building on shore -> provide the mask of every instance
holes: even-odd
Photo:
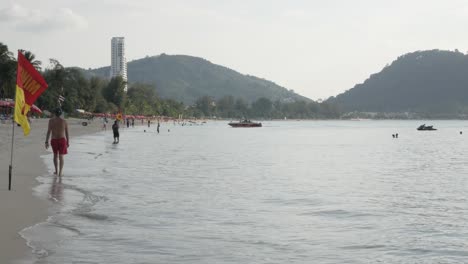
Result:
[[[121,76],[125,82],[126,83],[127,81],[127,63],[125,55],[125,41],[124,37],[113,37],[111,40],[111,60],[110,77],[112,78],[117,76]],[[127,92],[128,87],[125,83],[124,91]]]

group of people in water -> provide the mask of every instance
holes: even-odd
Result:
[[[68,154],[68,149],[70,145],[70,141],[67,122],[62,116],[62,112],[61,108],[56,108],[54,111],[54,116],[49,120],[46,134],[45,145],[46,150],[51,146],[53,153],[53,161],[55,170],[53,175],[58,175],[60,178],[63,174],[64,160],[64,155]],[[113,143],[115,144],[119,143],[120,137],[119,128],[119,120],[116,119],[112,126],[113,137],[114,139]],[[129,129],[130,126],[134,127],[135,121],[134,119],[127,119],[124,121]],[[103,119],[103,125],[102,129],[107,131],[107,125],[108,121],[106,116]],[[160,123],[158,120],[157,127],[157,132],[159,135]],[[148,118],[148,127],[150,127],[151,122]],[[142,119],[142,123],[144,122]]]
[[[118,144],[119,142],[119,120],[116,119],[114,122],[113,126],[112,124],[113,137],[114,139],[113,144]],[[123,121],[127,124],[127,128],[131,127],[130,126],[130,119],[126,119],[126,121]],[[159,135],[160,123],[158,120],[157,127],[157,132]],[[149,118],[147,122],[148,123],[148,127],[150,127],[151,123],[151,121]],[[132,127],[134,127],[134,119],[132,119],[131,124]],[[146,131],[147,130],[143,131],[146,132]]]
[[[45,143],[45,148],[47,149],[51,146],[53,153],[53,161],[55,169],[54,175],[62,176],[64,164],[64,155],[68,154],[68,149],[70,145],[70,140],[68,130],[68,125],[66,121],[63,117],[61,108],[56,108],[54,111],[54,116],[49,120]],[[119,127],[120,120],[116,119],[112,125],[113,139],[114,139],[113,144],[119,143],[120,138]],[[135,119],[126,119],[123,121],[129,129],[130,125],[134,127],[135,123]],[[108,120],[106,116],[102,118],[103,123],[102,130],[107,130],[107,126]],[[156,132],[160,134],[160,122],[158,118]],[[183,126],[187,124],[183,119],[182,121],[177,122]],[[151,121],[149,118],[147,121],[148,129],[151,125]],[[188,121],[192,126],[193,121]],[[142,118],[142,125],[144,124],[144,120]],[[177,123],[174,119],[174,125]],[[171,132],[169,128],[167,132]],[[203,121],[202,124],[207,122]]]

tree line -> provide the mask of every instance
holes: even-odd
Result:
[[[82,109],[88,112],[97,113],[114,113],[121,112],[127,114],[154,116],[209,118],[257,118],[268,119],[299,118],[303,119],[320,118],[338,118],[340,115],[336,107],[331,104],[314,102],[298,101],[283,102],[270,100],[263,97],[249,104],[244,99],[227,96],[217,99],[207,96],[200,97],[193,105],[187,106],[180,102],[170,99],[163,99],[158,96],[153,85],[134,83],[127,84],[119,75],[109,80],[101,77],[86,78],[82,70],[78,68],[64,67],[57,59],[50,59],[49,67],[42,68],[42,62],[37,60],[31,51],[21,51],[32,64],[43,76],[50,87],[38,98],[35,104],[42,109],[51,110],[59,106],[59,97],[66,98],[61,104],[62,109],[68,113],[74,113],[76,109]],[[7,45],[0,43],[0,98],[14,98],[16,75],[16,60],[13,53],[9,51]],[[128,84],[128,92],[123,91]]]
[[[232,96],[225,96],[217,100],[209,96],[204,96],[195,101],[194,105],[190,106],[187,110],[193,117],[208,117],[231,118],[248,118],[271,119],[314,119],[339,118],[340,114],[335,106],[330,104],[314,102],[298,101],[282,102],[278,100],[272,102],[269,98],[262,97],[249,104],[243,98],[235,98]]]

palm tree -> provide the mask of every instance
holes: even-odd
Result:
[[[33,65],[35,69],[39,71],[43,68],[41,68],[42,62],[38,60],[35,60],[35,56],[32,52],[23,50],[20,50],[28,61]]]
[[[0,63],[3,63],[4,61],[13,60],[13,53],[8,50],[8,46],[0,42]]]
[[[16,63],[14,58],[13,53],[8,50],[8,46],[0,42],[0,97],[12,97],[14,91],[14,87],[16,67]]]

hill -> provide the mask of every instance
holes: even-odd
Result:
[[[250,103],[262,97],[275,101],[289,102],[300,100],[310,101],[311,100],[295,93],[270,81],[248,75],[244,75],[225,67],[214,64],[204,59],[200,58],[182,55],[170,55],[162,54],[158,56],[149,57],[132,61],[127,64],[128,70],[128,79],[129,83],[140,83],[153,84],[156,88],[158,95],[163,98],[172,99],[183,102],[186,104],[192,104],[199,98],[205,96],[210,96],[216,99],[230,95],[236,98],[241,98]],[[99,69],[83,70],[87,76],[97,76],[108,78],[110,67],[97,68]]]
[[[326,101],[337,105],[345,112],[355,111],[366,112],[401,112],[420,113],[430,116],[454,116],[468,113],[468,55],[455,51],[430,50],[413,52],[399,57],[380,72],[372,75],[361,84],[358,84],[351,89],[335,97],[330,98]]]

